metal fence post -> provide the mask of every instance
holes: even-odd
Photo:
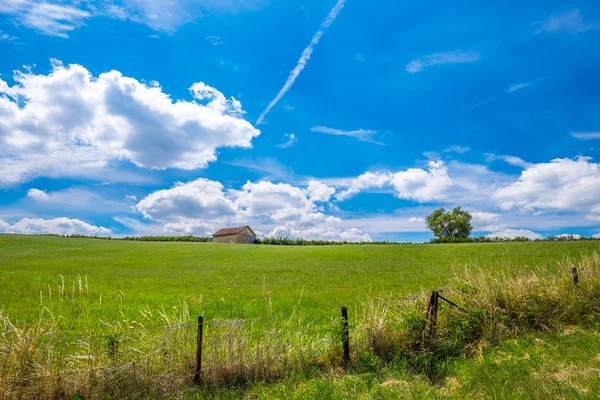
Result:
[[[202,359],[203,332],[203,316],[198,316],[198,323],[197,343],[196,358],[196,364],[194,376],[193,380],[194,384],[198,385],[201,383],[202,379],[201,371]]]
[[[342,307],[341,312],[342,316],[343,328],[343,354],[344,364],[347,370],[350,366],[350,357],[349,336],[348,313],[347,307]]]

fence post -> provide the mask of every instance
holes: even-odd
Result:
[[[201,372],[202,358],[203,332],[203,316],[198,316],[198,323],[197,343],[196,360],[196,364],[194,376],[193,380],[194,384],[199,385],[202,380]]]
[[[341,312],[342,316],[343,328],[343,355],[344,363],[347,370],[350,366],[350,357],[349,336],[348,313],[347,307],[342,307]]]
[[[575,285],[578,285],[578,273],[577,268],[572,268],[572,275]]]
[[[434,332],[437,322],[438,307],[439,299],[439,291],[433,291],[427,308],[425,319],[430,321],[430,334]]]

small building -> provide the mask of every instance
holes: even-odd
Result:
[[[254,244],[256,239],[256,235],[249,226],[240,226],[242,227],[226,228],[222,229],[217,232],[213,235],[213,242],[218,243],[233,243],[250,244]]]

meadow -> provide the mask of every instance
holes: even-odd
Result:
[[[600,250],[598,241],[421,245],[386,245],[291,247],[234,245],[199,243],[126,242],[68,238],[0,235],[0,308],[5,327],[4,340],[14,346],[35,336],[41,354],[27,348],[30,366],[55,352],[56,365],[47,362],[49,370],[87,367],[88,372],[109,364],[116,367],[138,360],[154,367],[138,371],[134,387],[147,385],[144,395],[235,398],[251,395],[256,398],[394,398],[398,396],[462,398],[492,391],[495,398],[512,398],[503,388],[506,380],[513,380],[525,399],[541,381],[551,381],[557,365],[566,364],[568,373],[587,371],[585,378],[568,378],[579,386],[542,385],[550,396],[585,397],[599,394],[598,359],[585,356],[600,354],[594,315],[598,285],[591,280],[598,266],[594,254]],[[214,383],[243,375],[243,387],[193,390],[186,380],[189,366],[193,364],[194,318],[204,314],[209,331],[230,335],[239,328],[240,334],[226,343],[208,342],[218,349],[207,357],[220,367],[212,370]],[[418,357],[409,358],[414,349],[397,345],[414,341],[413,333],[422,331],[424,304],[428,290],[447,288],[449,297],[484,314],[460,317],[449,309],[443,312],[463,324],[456,328],[449,319],[440,321],[440,341],[428,343]],[[341,306],[348,306],[356,344],[353,350],[353,374],[340,373],[336,331]],[[86,386],[73,377],[60,376],[63,383],[72,379],[74,390],[56,389],[65,396],[98,397],[106,396],[106,379],[102,390]],[[580,261],[589,266],[589,286],[576,293],[570,286],[570,267]],[[489,300],[502,297],[497,292],[509,281],[513,291],[505,302],[515,299],[517,311],[499,313]],[[466,279],[480,289],[480,299],[472,299],[456,279],[467,269],[488,275]],[[159,365],[177,368],[158,388],[143,382],[144,373],[154,376]],[[249,325],[253,333],[274,332],[274,336],[253,343],[245,335]],[[164,326],[188,326],[180,336],[166,337]],[[33,368],[7,368],[13,376],[31,376]],[[124,396],[116,381],[110,383],[113,397]],[[257,371],[264,356],[275,367]],[[251,355],[241,355],[243,346],[256,349]],[[517,309],[531,307],[531,313],[522,317]],[[499,373],[497,360],[509,360]],[[162,340],[161,355],[156,355],[156,342]],[[570,345],[571,352],[555,350]],[[14,387],[4,398],[15,396]],[[277,355],[286,364],[276,365]],[[59,343],[71,343],[58,351]],[[494,287],[491,277],[500,276]],[[266,348],[278,347],[273,355]],[[546,285],[557,290],[545,292]]]

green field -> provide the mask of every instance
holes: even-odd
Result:
[[[402,296],[443,287],[455,270],[474,265],[496,271],[514,272],[542,266],[553,269],[567,257],[577,257],[587,252],[600,250],[600,243],[595,241],[570,242],[498,243],[443,245],[369,245],[287,247],[192,243],[131,242],[27,236],[0,235],[0,304],[5,313],[18,322],[37,319],[41,290],[44,294],[44,303],[49,303],[49,287],[55,294],[63,276],[69,290],[78,276],[87,277],[90,299],[102,299],[102,307],[94,311],[108,318],[114,317],[117,304],[127,311],[167,308],[186,301],[193,315],[202,313],[209,317],[250,319],[265,316],[268,298],[272,301],[272,314],[288,317],[293,308],[315,321],[325,321],[343,306],[353,308],[368,296]]]
[[[139,362],[137,374],[175,384],[157,389],[153,380],[141,398],[174,394],[186,398],[315,398],[330,399],[365,398],[536,398],[540,392],[546,397],[595,398],[600,394],[600,345],[596,312],[597,278],[584,274],[581,289],[572,286],[568,261],[594,264],[590,272],[600,270],[600,258],[584,258],[600,251],[599,241],[459,244],[453,245],[364,245],[292,247],[195,243],[132,242],[70,238],[0,235],[0,315],[5,323],[0,339],[0,398],[11,398],[20,390],[40,398],[56,398],[56,394],[40,394],[40,376],[50,376],[40,365],[57,375],[64,386],[71,378],[74,389],[62,398],[95,398],[131,396],[129,389],[95,385],[93,396],[88,371],[122,366],[132,361]],[[457,356],[460,346],[441,347],[447,355],[426,358],[443,364],[423,373],[405,358],[378,358],[368,347],[369,310],[379,316],[377,307],[434,289],[452,289],[452,278],[467,268],[506,277],[551,274],[547,281],[526,281],[537,292],[519,299],[521,281],[511,283],[516,304],[533,304],[531,311],[545,313],[546,303],[536,307],[536,301],[548,299],[563,313],[547,321],[559,321],[546,329],[533,323],[520,337],[514,333],[483,336],[475,342],[481,349],[468,349],[464,356]],[[316,358],[292,363],[300,371],[267,383],[262,381],[243,388],[194,391],[187,377],[193,361],[194,325],[180,333],[163,330],[163,325],[190,321],[200,314],[208,320],[257,321],[256,332],[283,329],[286,347],[272,338],[255,340],[240,331],[243,347],[216,341],[235,325],[227,325],[220,331],[208,324],[208,346],[220,349],[207,355],[221,376],[231,376],[231,368],[255,362],[258,353],[230,355],[252,350],[263,344],[283,358],[285,351],[304,352]],[[335,323],[341,306],[349,306],[353,339],[353,368],[349,375],[340,371]],[[388,312],[387,334],[394,336],[411,313],[410,307]],[[451,332],[453,319],[464,318],[456,310],[446,309],[442,314],[443,332]],[[440,333],[444,342],[472,340]],[[158,372],[167,365],[175,371],[166,378]],[[545,282],[556,285],[556,292],[543,293]],[[414,312],[421,316],[424,309],[422,294]],[[464,304],[469,301],[468,295],[450,292]],[[17,377],[24,377],[22,386],[9,386]],[[3,396],[3,387],[18,391]],[[560,303],[564,296],[574,305]],[[131,373],[122,372],[129,383]],[[190,315],[179,314],[184,308]]]

